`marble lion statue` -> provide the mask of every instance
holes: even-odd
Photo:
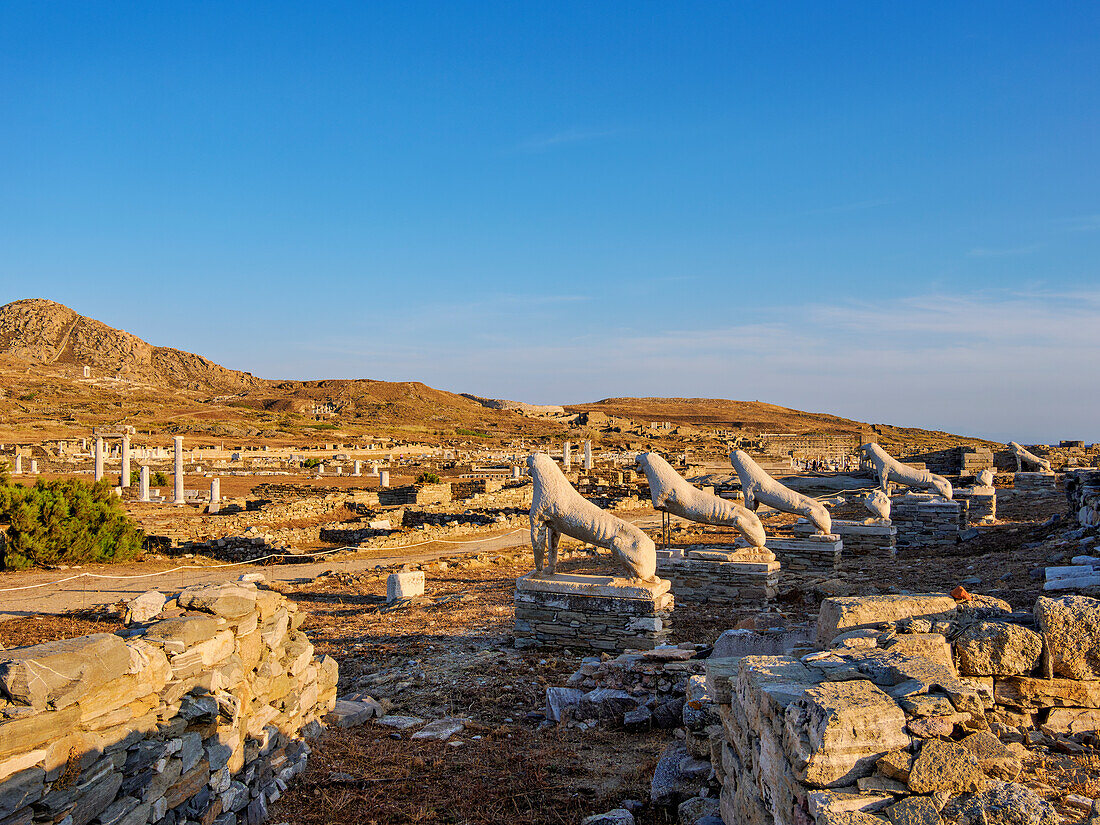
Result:
[[[551,576],[556,570],[558,543],[562,534],[610,550],[615,558],[625,569],[630,577],[649,582],[656,581],[656,548],[653,540],[638,527],[599,508],[584,498],[576,491],[551,457],[540,452],[529,456],[526,463],[533,482],[533,490],[530,517],[531,540],[537,573]]]
[[[863,503],[866,509],[879,519],[889,519],[891,510],[891,502],[888,496],[881,490],[876,489],[863,499]]]
[[[993,486],[995,476],[995,472],[993,468],[985,468],[978,473],[976,477],[976,486],[985,487],[989,487]]]
[[[761,503],[781,511],[804,516],[815,525],[820,533],[827,534],[831,532],[831,517],[827,509],[818,501],[789,489],[775,480],[757,464],[748,454],[741,450],[735,450],[728,456],[740,479],[745,499],[745,506],[754,512]]]
[[[766,535],[758,516],[743,506],[698,489],[678,474],[665,459],[655,452],[639,454],[635,461],[644,471],[649,482],[652,502],[655,509],[667,512],[698,523],[734,527],[752,547],[764,547]]]
[[[1037,468],[1039,472],[1049,473],[1053,472],[1049,461],[1039,457],[1024,448],[1016,442],[1010,441],[1008,444],[1009,449],[1013,452],[1017,465],[1017,472],[1023,472],[1025,465]]]
[[[920,489],[931,489],[950,501],[954,495],[950,482],[941,476],[903,464],[892,457],[876,443],[868,443],[860,446],[860,454],[875,467],[879,480],[880,487],[885,494],[889,492],[888,485],[891,480],[909,487]]]

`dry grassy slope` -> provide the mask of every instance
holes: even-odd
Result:
[[[857,433],[869,425],[829,414],[804,412],[756,401],[751,402],[720,399],[690,398],[610,398],[592,403],[566,406],[570,412],[602,412],[609,415],[647,422],[656,421],[668,421],[677,424],[773,432],[816,432]]]
[[[227,369],[193,353],[151,345],[128,333],[83,316],[58,303],[42,299],[24,299],[0,307],[0,435],[0,440],[80,437],[92,424],[127,423],[152,433],[188,433],[213,439],[236,437],[297,444],[367,435],[436,439],[472,431],[503,437],[559,436],[566,431],[562,424],[524,416],[513,410],[488,408],[473,398],[435,389],[421,383],[366,380],[274,381]],[[857,433],[868,425],[828,414],[803,412],[764,403],[709,399],[616,398],[568,407],[569,412],[598,411],[617,417],[754,431]],[[883,427],[879,439],[889,446],[895,436],[900,443],[974,443],[976,439]],[[319,424],[309,418],[314,405],[331,404],[337,414]],[[82,366],[91,366],[92,378],[83,379]]]
[[[262,383],[248,373],[227,369],[198,355],[170,348],[156,347],[131,334],[83,316],[63,305],[43,299],[23,299],[0,307],[0,353],[27,364],[68,368],[81,376],[83,366],[89,366],[97,377],[106,375],[160,386],[213,391],[233,391]]]

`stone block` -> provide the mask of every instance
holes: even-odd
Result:
[[[995,679],[994,693],[997,703],[1027,710],[1052,707],[1071,707],[1100,708],[1100,681],[1084,681],[1058,678],[1046,679],[1023,677]]]
[[[257,610],[257,590],[254,585],[246,583],[223,583],[190,588],[183,591],[177,597],[178,604],[184,609],[204,612],[223,617],[231,621],[239,620]]]
[[[823,683],[807,689],[787,706],[784,716],[783,744],[797,779],[814,787],[839,787],[852,784],[860,777],[868,776],[874,771],[877,760],[888,752],[908,745],[909,737],[905,732],[905,715],[895,701],[868,680]]]
[[[423,571],[405,571],[388,574],[387,583],[387,602],[391,603],[398,600],[423,595],[425,591],[425,575]]]
[[[976,757],[969,749],[958,743],[933,739],[926,739],[914,761],[908,781],[909,787],[915,792],[925,794],[940,791],[959,793],[978,790],[984,779],[984,773]]]
[[[1041,597],[1035,603],[1035,613],[1037,625],[1043,636],[1050,667],[1054,675],[1072,679],[1087,680],[1100,680],[1100,601],[1082,596],[1064,596],[1057,599]]]
[[[829,597],[822,602],[817,623],[817,643],[823,648],[839,633],[851,629],[874,627],[907,618],[941,619],[950,617],[956,609],[955,600],[948,595],[932,594],[913,594],[852,597]]]
[[[1043,640],[1041,636],[1028,628],[1003,622],[981,622],[970,626],[956,639],[955,648],[960,674],[970,676],[1001,676],[1028,675],[1036,668],[1043,650]]]

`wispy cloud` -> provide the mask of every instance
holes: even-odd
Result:
[[[552,133],[532,136],[518,143],[516,149],[521,152],[536,153],[567,145],[592,142],[607,139],[618,135],[621,131],[613,129],[590,129],[575,127]]]
[[[1075,232],[1085,232],[1100,231],[1100,213],[1095,214],[1081,215],[1066,219],[1063,219],[1057,222],[1064,230]]]
[[[1022,246],[1000,248],[980,247],[972,248],[966,252],[966,256],[972,258],[992,258],[1017,256],[1030,254],[1039,250],[1043,246],[1038,243]]]

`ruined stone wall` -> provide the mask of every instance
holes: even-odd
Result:
[[[99,634],[0,652],[0,788],[0,821],[28,825],[33,821],[122,825],[206,823],[224,825],[261,822],[267,815],[266,807],[304,767],[309,748],[303,737],[320,731],[319,721],[334,707],[338,666],[330,657],[319,658],[299,626],[304,615],[280,595],[244,583],[188,589],[162,607],[163,596],[147,594],[134,603],[132,618],[149,619],[117,635]]]
[[[1074,472],[1068,476],[1066,482],[1066,493],[1071,513],[1082,527],[1093,527],[1100,526],[1100,471],[1086,471]]]
[[[1032,613],[1013,613],[1006,603],[982,596],[957,603],[947,595],[827,598],[818,619],[817,638],[828,649],[807,655],[748,655],[735,659],[708,659],[706,694],[694,700],[702,708],[715,707],[722,726],[711,728],[711,761],[721,786],[720,809],[726,823],[830,823],[843,811],[882,812],[894,822],[953,820],[978,823],[982,811],[1005,806],[1050,806],[1013,780],[1020,774],[1024,742],[1074,745],[1072,738],[1100,728],[1100,601],[1081,597],[1039,598]]]

